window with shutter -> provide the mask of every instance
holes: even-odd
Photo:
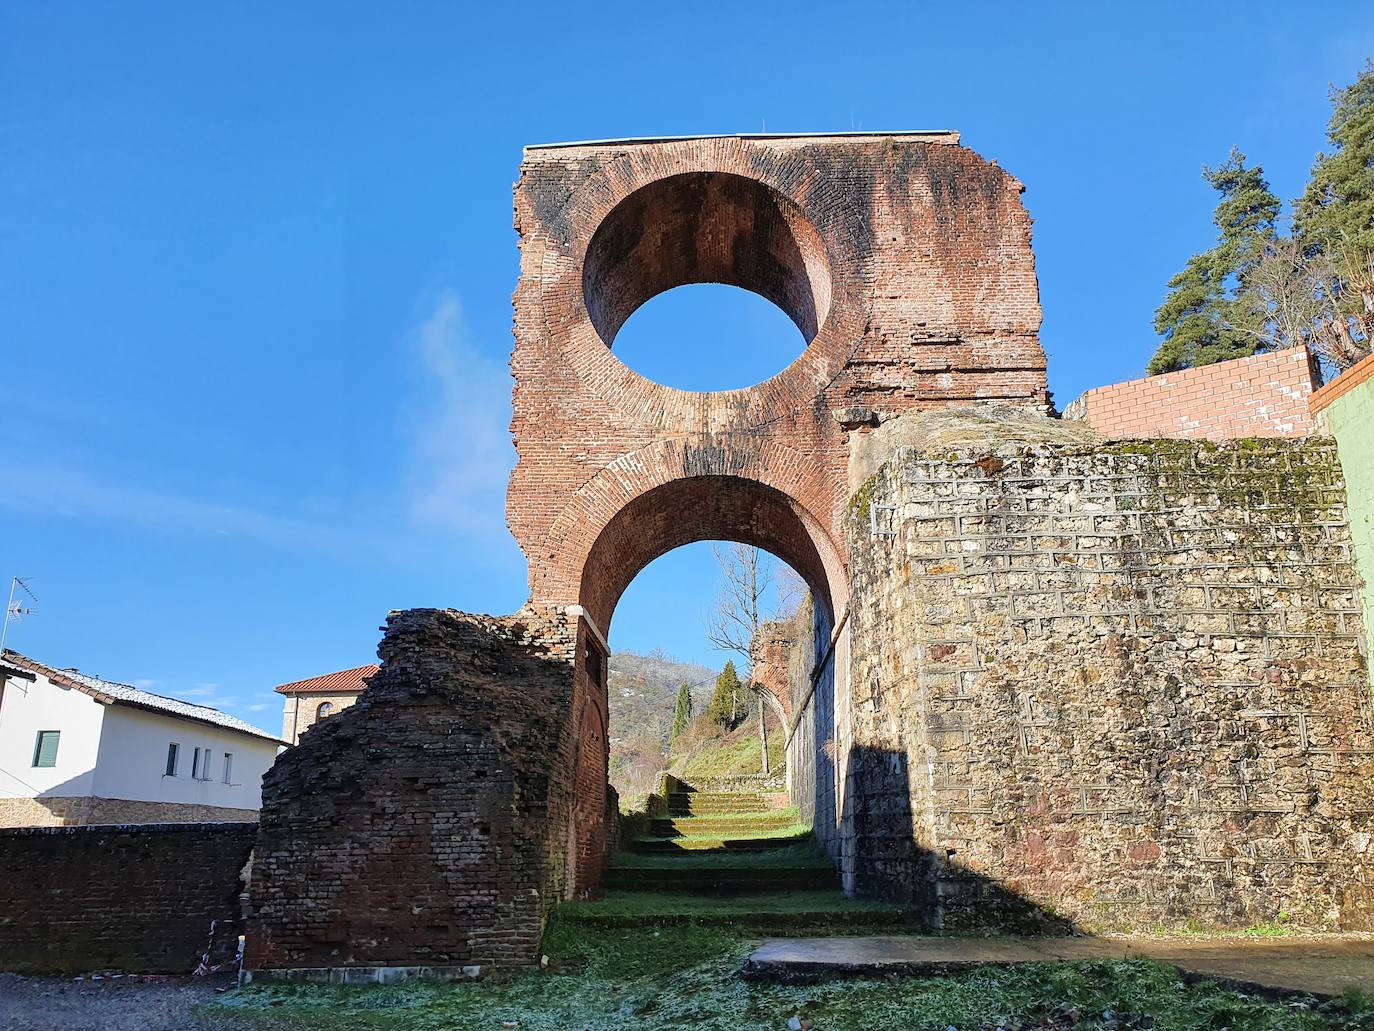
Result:
[[[37,767],[55,767],[59,740],[60,732],[55,730],[39,731],[37,735],[32,766]]]

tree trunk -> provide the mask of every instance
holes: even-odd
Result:
[[[768,745],[764,701],[761,693],[758,698],[758,719],[761,748],[761,759],[762,773],[767,776],[770,771],[769,764]]]

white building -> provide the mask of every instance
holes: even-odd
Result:
[[[51,668],[10,650],[0,653],[0,826],[256,820],[261,801],[261,781],[284,741],[220,711],[84,675],[76,671]]]

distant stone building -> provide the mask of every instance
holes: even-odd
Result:
[[[353,704],[367,685],[368,679],[378,672],[379,666],[372,664],[299,681],[278,685],[274,690],[284,696],[282,737],[293,745],[299,741],[300,735],[316,723]]]
[[[256,820],[261,800],[261,780],[284,742],[224,712],[65,669],[56,669],[9,650],[0,655],[0,826],[69,826],[107,824],[211,822]]]

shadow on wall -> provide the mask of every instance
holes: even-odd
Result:
[[[991,879],[957,862],[952,852],[940,853],[917,843],[934,836],[918,825],[912,805],[912,790],[906,752],[865,746],[852,746],[848,753],[841,831],[840,864],[847,894],[861,898],[889,900],[909,905],[931,929],[1041,934],[1083,933],[1072,922],[1019,894],[1012,886]]]
[[[28,795],[0,796],[0,826],[25,827],[49,827],[86,824],[90,810],[90,775],[93,768],[89,768],[44,791],[41,795]],[[39,790],[11,772],[10,776],[24,788],[35,791]]]

